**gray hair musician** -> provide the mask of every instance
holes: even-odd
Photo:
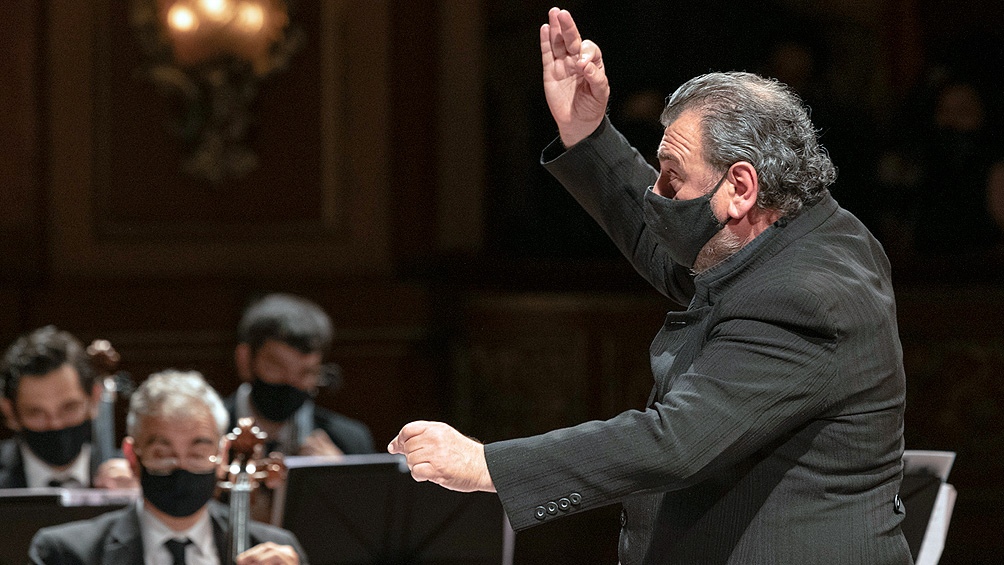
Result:
[[[218,394],[199,373],[169,370],[151,375],[131,396],[124,452],[140,481],[142,496],[135,505],[90,519],[42,529],[35,535],[30,550],[30,562],[37,564],[115,564],[194,565],[227,563],[229,518],[225,507],[213,499],[221,467],[226,464],[227,443],[225,437],[230,418]],[[272,563],[291,565],[308,561],[293,533],[265,524],[251,521],[249,528],[252,547],[237,557],[236,562],[241,565]]]

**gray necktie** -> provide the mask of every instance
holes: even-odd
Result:
[[[173,565],[186,565],[185,555],[186,547],[193,542],[187,538],[184,539],[169,539],[164,544],[167,549],[171,554],[173,558]]]

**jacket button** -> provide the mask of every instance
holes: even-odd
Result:
[[[582,499],[581,495],[578,493],[573,492],[568,497],[570,502],[573,506],[577,506],[581,503],[581,499]]]
[[[557,503],[553,501],[546,502],[546,510],[547,514],[553,515],[557,513],[558,507]]]
[[[546,515],[546,511],[544,506],[537,506],[534,511],[534,517],[539,520],[545,519]]]
[[[564,497],[557,500],[559,510],[563,511],[567,511],[571,508],[571,503],[569,499]]]
[[[900,494],[896,494],[893,501],[894,505],[894,512],[897,514],[901,514],[905,513],[904,503],[899,495]]]

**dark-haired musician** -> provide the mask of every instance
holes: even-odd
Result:
[[[93,385],[94,373],[83,346],[76,337],[53,326],[45,326],[20,337],[5,352],[0,370],[0,385],[3,391],[0,405],[7,427],[15,432],[14,438],[0,442],[0,488],[45,487],[49,486],[76,487],[131,488],[138,485],[125,460],[120,458],[98,461],[92,457],[91,433],[100,393]]]

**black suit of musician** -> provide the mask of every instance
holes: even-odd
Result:
[[[34,539],[30,552],[30,562],[34,564],[89,565],[144,565],[145,548],[140,509],[134,506],[105,514],[91,520],[74,522],[63,526],[41,529]],[[255,546],[269,542],[274,544],[294,547],[299,556],[305,555],[295,537],[286,530],[253,521],[249,527],[251,543]],[[227,554],[225,546],[229,521],[226,508],[213,500],[207,507],[213,547],[219,556]],[[306,563],[306,559],[302,556],[300,563]]]

